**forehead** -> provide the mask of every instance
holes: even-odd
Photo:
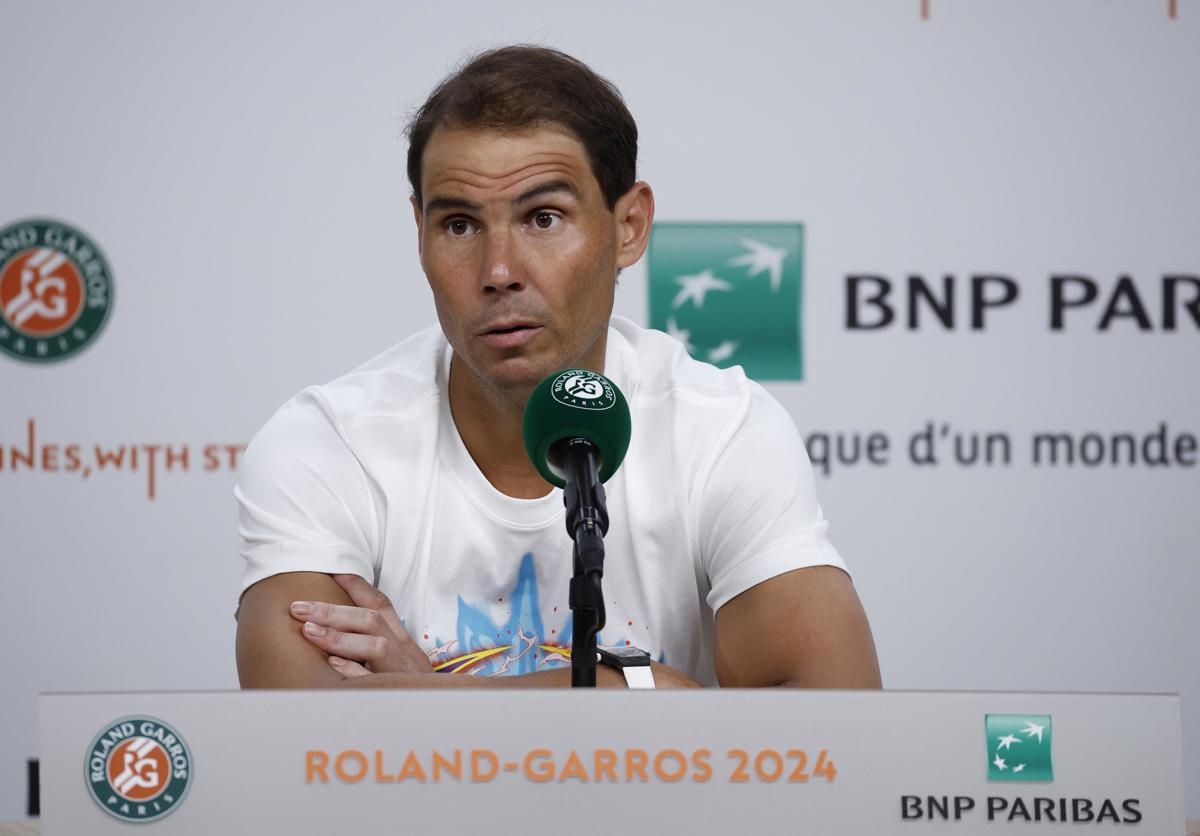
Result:
[[[431,136],[424,150],[422,160],[422,193],[425,201],[442,194],[459,194],[470,192],[482,197],[489,193],[500,195],[520,191],[541,180],[560,179],[573,183],[584,196],[600,191],[583,145],[574,135],[565,129],[553,126],[544,126],[515,131],[503,131],[462,128],[439,128]]]

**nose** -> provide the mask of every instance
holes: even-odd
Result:
[[[505,230],[489,230],[486,240],[484,259],[481,271],[481,285],[485,294],[493,294],[509,291],[520,291],[524,285],[519,267],[516,263],[516,259],[509,232]]]

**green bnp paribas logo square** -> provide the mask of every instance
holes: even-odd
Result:
[[[741,365],[749,377],[762,380],[803,380],[803,360],[801,327],[803,271],[803,225],[779,224],[655,223],[649,247],[648,270],[650,327],[665,331],[680,341],[694,358],[722,367]]]
[[[989,781],[1017,781],[1048,782],[1053,781],[1051,717],[1047,715],[1005,715],[987,714],[985,718]]]

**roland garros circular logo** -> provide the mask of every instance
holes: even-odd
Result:
[[[575,369],[561,372],[554,380],[551,386],[551,394],[554,399],[564,405],[585,410],[600,411],[607,410],[615,404],[616,400],[612,385],[605,377],[588,370]]]
[[[72,356],[93,342],[105,325],[114,298],[110,267],[99,247],[80,230],[58,221],[31,219],[10,224],[0,229],[0,351],[18,359],[33,362],[57,361]]]
[[[85,764],[85,778],[92,797],[107,812],[117,818],[131,822],[153,821],[167,815],[177,807],[188,791],[192,776],[192,758],[186,743],[176,729],[153,717],[138,715],[116,720],[100,732],[90,745]]]

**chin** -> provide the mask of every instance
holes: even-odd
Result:
[[[494,385],[499,389],[512,392],[530,391],[534,388],[553,372],[558,370],[558,365],[553,368],[539,366],[535,368],[527,367],[523,369],[509,369],[498,372],[493,379]]]
[[[514,357],[486,365],[480,370],[486,373],[479,376],[498,391],[511,392],[531,391],[535,387],[547,376],[562,367],[551,363],[548,366],[545,360],[538,361],[531,357]]]

